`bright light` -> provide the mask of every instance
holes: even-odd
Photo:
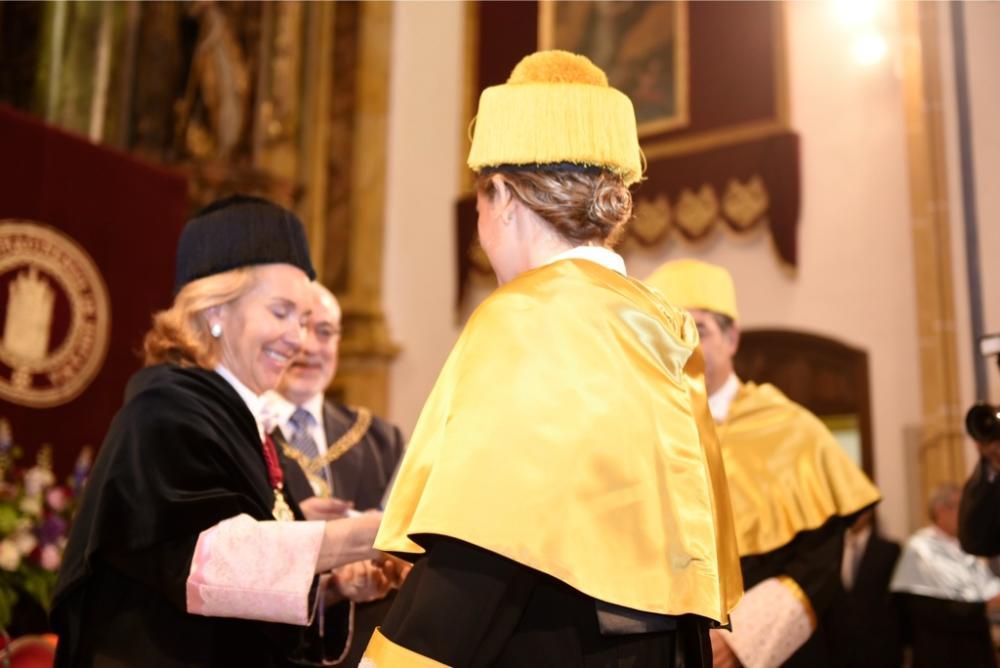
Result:
[[[881,34],[874,32],[868,32],[856,38],[852,45],[852,54],[856,61],[863,65],[873,65],[882,61],[888,52],[888,45],[885,38]]]
[[[879,11],[881,2],[878,0],[834,0],[833,8],[839,20],[844,24],[851,27],[865,27],[871,25],[874,21]]]

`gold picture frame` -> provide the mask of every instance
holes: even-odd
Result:
[[[629,96],[635,107],[640,137],[647,137],[686,126],[689,122],[689,55],[687,2],[680,0],[658,0],[654,2],[623,1],[539,0],[538,44],[540,49],[562,49],[587,56],[608,74],[609,83]]]

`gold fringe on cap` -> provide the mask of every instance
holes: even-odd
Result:
[[[540,165],[558,163],[570,163],[604,168],[621,176],[626,185],[639,182],[643,170],[634,110],[629,97],[608,85],[606,75],[587,58],[564,51],[541,51],[525,57],[514,69],[506,84],[486,88],[481,95],[468,166],[475,171],[502,165]]]

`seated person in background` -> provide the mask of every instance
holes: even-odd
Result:
[[[899,545],[880,536],[877,530],[874,511],[868,510],[859,517],[846,533],[841,575],[843,590],[835,598],[821,624],[832,652],[835,665],[845,668],[894,668],[902,664],[902,650],[897,602],[890,593],[889,586],[901,550]]]
[[[947,484],[934,491],[929,504],[929,513],[932,524],[916,532],[907,542],[892,580],[891,589],[899,594],[906,634],[913,649],[913,665],[917,668],[937,666],[961,666],[965,668],[996,665],[986,612],[1000,607],[1000,581],[981,560],[963,551],[957,538],[960,491],[957,485]]]
[[[341,324],[341,309],[334,295],[322,285],[314,282],[310,285],[311,311],[300,351],[283,375],[277,389],[265,395],[265,411],[285,438],[279,440],[284,454],[299,464],[317,495],[346,512],[349,507],[360,511],[378,509],[405,444],[398,428],[374,416],[365,408],[353,409],[326,399],[324,393],[337,372]],[[326,613],[322,644],[314,637],[308,656],[342,657],[344,665],[357,665],[368,639],[387,611],[392,597],[386,598],[380,572],[368,562],[360,562],[337,569],[332,580],[332,595],[342,600]]]

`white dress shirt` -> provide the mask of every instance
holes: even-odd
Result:
[[[715,422],[718,424],[725,422],[728,416],[732,402],[739,390],[740,384],[739,378],[732,372],[724,384],[708,398],[709,408]]]

